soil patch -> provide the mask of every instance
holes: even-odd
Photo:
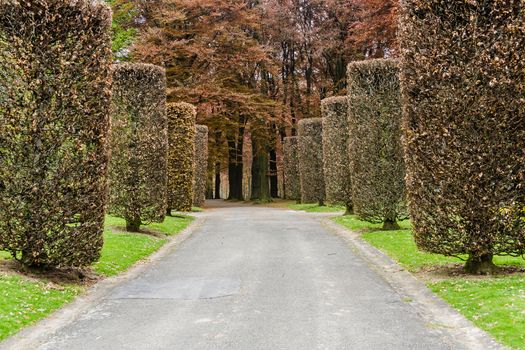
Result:
[[[66,284],[73,284],[83,286],[89,286],[94,284],[102,278],[90,268],[82,269],[50,269],[30,268],[13,259],[7,259],[3,260],[0,260],[0,273],[7,275],[18,275],[35,281],[49,284],[52,288],[57,289]]]
[[[159,231],[158,231],[151,229],[145,228],[141,228],[139,232],[132,232],[134,234],[142,234],[152,236],[159,238],[163,238],[167,237],[167,235]],[[109,227],[112,232],[117,234],[120,233],[125,234],[130,232],[126,231],[125,227],[113,225]]]
[[[502,266],[498,266],[498,273],[490,275],[472,275],[467,273],[464,268],[464,264],[460,263],[452,263],[444,265],[430,265],[420,268],[415,274],[420,278],[428,282],[439,282],[445,280],[455,279],[456,278],[464,280],[486,280],[498,277],[503,277],[513,275],[520,276],[525,275],[525,268],[516,266],[512,266],[506,265]]]

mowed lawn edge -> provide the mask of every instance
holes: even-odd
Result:
[[[312,204],[302,204],[293,203],[285,205],[287,208],[292,210],[303,211],[311,213],[330,213],[345,212],[346,208],[341,205],[328,205],[320,206],[314,203]]]
[[[69,303],[88,289],[88,285],[63,282],[54,282],[43,277],[35,278],[4,269],[6,271],[0,271],[0,342],[15,334],[20,330],[37,322]],[[170,236],[175,236],[189,226],[196,218],[186,215],[167,217],[163,223],[154,223],[143,226],[144,233],[131,233],[125,231],[125,220],[110,216],[106,217],[104,236],[104,244],[99,261],[92,265],[92,269],[102,278],[116,276],[160,249],[165,244],[169,241]],[[0,260],[6,260],[10,258],[9,254],[5,252],[0,252]]]
[[[477,326],[493,336],[496,340],[513,349],[525,349],[525,281],[525,273],[521,272],[509,273],[502,273],[496,276],[469,276],[462,273],[462,266],[465,262],[458,258],[423,252],[418,250],[413,239],[410,222],[406,221],[401,222],[401,230],[391,231],[382,231],[379,224],[373,224],[359,220],[355,215],[333,217],[331,220],[349,230],[360,233],[362,238],[367,242],[389,256],[403,267],[421,279],[432,291],[451,305]],[[525,259],[510,257],[495,257],[495,263],[507,270],[520,270],[525,269]]]

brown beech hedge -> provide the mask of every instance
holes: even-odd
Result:
[[[127,231],[138,231],[142,224],[153,222],[163,222],[166,211],[167,156],[166,83],[165,71],[162,67],[146,64],[132,64],[127,63],[114,65],[113,72],[112,123],[111,139],[110,184],[110,198],[109,213],[126,219]]]
[[[298,123],[299,143],[299,163],[301,190],[301,201],[304,203],[319,203],[319,205],[324,205],[325,197],[325,187],[323,165],[323,161],[322,118],[311,118],[302,120]]]
[[[301,192],[298,151],[299,143],[299,136],[284,137],[283,146],[284,170],[285,192],[285,198],[292,200],[301,200]]]
[[[206,193],[208,162],[208,127],[203,125],[196,125],[195,146],[195,161],[194,186],[194,196],[193,205],[197,207],[203,207],[206,197]]]
[[[331,204],[345,204],[348,214],[353,212],[350,169],[348,158],[349,129],[348,124],[348,99],[346,96],[326,98],[322,102],[322,107],[323,119],[322,123],[323,135],[323,153],[324,171],[326,191],[326,201]]]
[[[27,265],[45,267],[81,267],[89,265],[99,258],[103,240],[104,209],[107,197],[107,173],[111,55],[110,29],[111,25],[111,13],[107,6],[90,1],[42,0],[8,1],[0,1],[0,250],[6,250]]]
[[[524,209],[525,205],[525,75],[525,14],[523,1],[431,1],[402,0],[402,45],[401,78],[403,90],[404,112],[404,132],[407,169],[407,184],[410,209],[417,244],[422,250],[453,256],[466,253],[469,257],[465,268],[472,273],[491,273],[494,269],[492,255],[503,254],[520,255],[525,253]]]
[[[193,105],[186,103],[173,103],[168,105],[168,128],[169,138],[168,161],[168,212],[172,210],[189,212],[192,208],[194,193],[194,189],[193,182],[195,170],[195,136],[196,110]]]
[[[352,63],[348,66],[348,89],[349,93],[348,108],[348,118],[350,138],[349,149],[349,158],[352,180],[352,194],[355,213],[362,219],[371,222],[384,223],[384,229],[395,229],[399,227],[396,221],[406,218],[406,206],[405,173],[401,135],[402,111],[400,101],[399,70],[397,62],[393,60],[380,59],[382,60],[370,60]]]

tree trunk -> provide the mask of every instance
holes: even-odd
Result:
[[[351,215],[355,214],[354,213],[353,205],[349,203],[345,204],[346,210],[344,215],[346,216]]]
[[[266,203],[271,201],[270,190],[270,183],[268,178],[269,160],[268,156],[266,152],[257,152],[254,158],[252,169],[252,195],[251,199]]]
[[[270,158],[269,164],[270,172],[270,192],[271,198],[279,198],[279,188],[278,179],[277,158],[277,154],[274,148],[269,152]]]
[[[465,271],[470,274],[477,275],[488,275],[492,274],[497,273],[498,269],[496,265],[493,262],[493,254],[482,254],[480,255],[475,253],[471,253],[465,265]]]
[[[229,164],[228,170],[229,180],[229,195],[228,200],[244,200],[242,190],[243,167],[242,163],[240,164]]]
[[[259,153],[257,151],[256,146],[256,142],[252,140],[253,151],[253,155],[254,153],[251,172],[251,195],[250,200],[259,200],[261,195],[261,178],[260,174],[261,170],[260,167],[261,165]]]
[[[229,200],[237,200],[244,201],[243,192],[243,148],[245,124],[246,120],[243,116],[239,116],[239,127],[237,133],[228,140],[229,150],[229,163],[228,167],[229,183]]]
[[[217,199],[221,199],[221,178],[220,167],[220,163],[217,163],[215,171],[215,193],[214,198]]]
[[[140,218],[136,219],[136,218],[134,219],[126,218],[126,231],[131,232],[139,232],[140,230],[141,222]]]
[[[386,218],[383,224],[383,230],[398,230],[401,228],[395,219],[390,219]]]
[[[214,197],[214,191],[215,189],[213,183],[213,178],[216,176],[214,175],[210,175],[212,176],[207,176],[206,186],[205,199],[213,199]]]

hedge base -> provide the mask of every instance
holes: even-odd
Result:
[[[498,268],[493,262],[493,254],[485,254],[480,256],[474,255],[470,255],[465,265],[465,271],[470,274],[477,275],[490,275],[498,273]]]

